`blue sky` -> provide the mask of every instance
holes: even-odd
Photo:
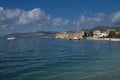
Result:
[[[22,32],[41,31],[61,31],[74,30],[78,28],[90,28],[94,27],[98,25],[120,25],[120,5],[119,7],[120,0],[0,0],[0,7],[1,5],[0,12],[0,17],[1,15],[0,24],[0,34],[4,34],[18,32]]]
[[[12,9],[17,8],[25,10],[31,10],[35,8],[41,8],[43,10],[47,13],[53,16],[54,17],[59,17],[66,18],[75,19],[79,16],[86,11],[94,13],[101,12],[103,12],[107,14],[110,14],[114,12],[119,10],[120,8],[119,3],[120,5],[120,0],[1,0],[2,5],[3,7]],[[73,15],[75,16],[72,16]]]

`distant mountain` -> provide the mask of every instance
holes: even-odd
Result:
[[[120,27],[118,26],[98,26],[96,27],[95,27],[91,29],[92,31],[95,30],[99,30],[104,31],[108,29],[120,29]]]
[[[94,27],[90,29],[83,29],[84,31],[88,33],[95,30],[106,31],[108,29],[116,29],[120,30],[120,26],[98,26]],[[71,32],[72,32],[72,31],[71,30]]]
[[[39,32],[35,32],[23,33],[14,33],[6,35],[5,37],[14,37],[12,36],[17,37],[33,37],[44,38],[55,37],[55,36],[57,32],[49,31],[45,32],[47,31],[37,31]]]

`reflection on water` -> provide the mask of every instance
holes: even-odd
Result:
[[[0,39],[0,80],[49,80],[120,80],[120,76],[119,78],[120,72],[120,42],[99,41],[83,41],[85,40],[77,41],[61,40],[57,40],[52,38],[50,39],[30,38],[23,38],[25,39],[20,38],[22,39],[17,39],[12,41],[8,41],[4,39]]]

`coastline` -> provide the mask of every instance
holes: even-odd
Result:
[[[96,38],[90,37],[86,37],[86,40],[100,40],[113,41],[120,41],[120,38]]]

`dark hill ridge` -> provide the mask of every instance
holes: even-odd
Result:
[[[44,38],[55,37],[55,36],[57,32],[54,32],[50,31],[52,32],[48,31],[47,32],[45,31],[39,31],[37,32],[22,33],[14,33],[6,35],[5,37],[14,37],[12,36],[17,37],[33,37]]]
[[[81,29],[84,30],[86,32],[94,31],[95,30],[106,31],[108,29],[119,29],[120,31],[120,27],[118,26],[98,26],[94,27],[90,29]],[[74,32],[78,30],[73,30],[75,31],[66,31],[69,32]]]
[[[91,31],[98,30],[102,31],[106,31],[108,29],[115,29],[120,30],[120,26],[98,26],[94,27],[90,29],[84,29],[85,31],[89,33]]]
[[[115,27],[117,26],[110,26],[112,27],[108,26],[98,26],[91,29],[92,30],[99,30],[104,31],[108,29],[120,29],[120,26]]]

